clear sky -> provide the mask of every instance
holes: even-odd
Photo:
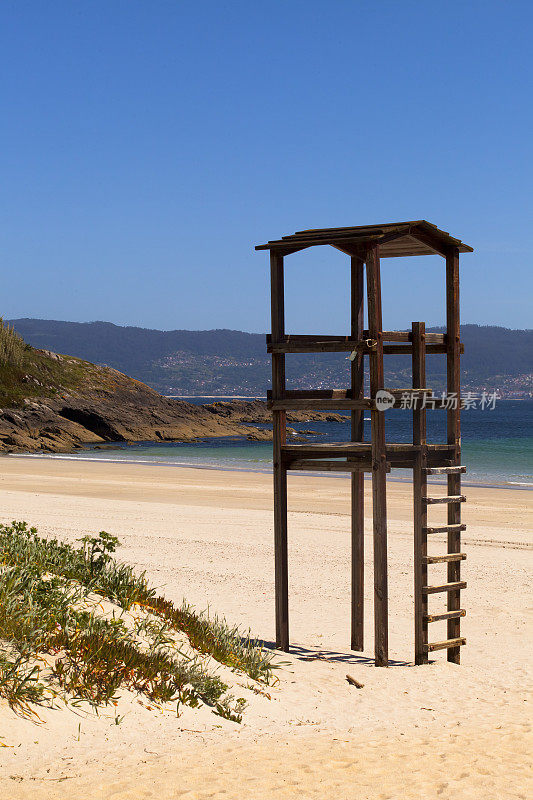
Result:
[[[462,321],[531,328],[532,284],[532,5],[528,2],[481,1],[379,2],[293,0],[261,2],[181,2],[177,0],[3,0],[0,6],[1,166],[0,252],[2,260],[1,315],[77,320],[102,320],[160,328],[229,328],[263,332],[269,327],[268,254],[254,252],[253,245],[303,228],[353,225],[425,218],[475,247],[475,254],[462,256]],[[287,258],[288,329],[294,332],[347,333],[348,259],[331,248],[318,248]],[[438,325],[444,318],[442,259],[383,260],[385,328],[402,327],[417,319]]]

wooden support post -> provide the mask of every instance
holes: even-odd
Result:
[[[427,496],[427,485],[426,468],[427,464],[426,437],[426,409],[422,407],[422,402],[417,399],[413,412],[413,443],[421,448],[416,452],[413,473],[414,529],[414,606],[415,628],[415,665],[428,663],[428,621],[428,597],[422,590],[428,584],[427,551],[427,504],[421,500]],[[425,343],[425,322],[412,322],[412,329],[412,383],[414,389],[426,387]]]
[[[276,644],[277,648],[289,652],[288,583],[287,511],[287,471],[282,459],[281,449],[286,440],[286,411],[273,411],[273,465],[274,487],[274,521]],[[274,343],[280,341],[285,332],[284,311],[284,287],[283,256],[271,251],[271,299],[272,339]],[[285,387],[285,354],[275,352],[272,356],[272,396],[274,400],[283,398]]]
[[[388,666],[388,607],[386,477],[385,422],[384,411],[373,410],[371,414],[372,440],[372,479],[374,558],[374,594],[375,662],[376,666]],[[382,315],[379,246],[375,245],[368,248],[366,255],[369,336],[377,342],[369,355],[370,369],[370,394],[373,399],[379,390],[384,388]]]
[[[457,398],[457,407],[447,409],[447,442],[454,447],[453,464],[457,465],[461,463],[460,402],[460,328],[459,305],[459,252],[457,248],[451,248],[446,257],[446,302],[447,324],[447,390],[449,395],[453,393]],[[461,530],[457,527],[448,532],[448,553],[459,553],[461,549]],[[448,479],[448,496],[461,495],[461,474],[449,474]],[[461,503],[455,503],[448,506],[448,524],[458,526],[461,522]],[[447,626],[448,639],[452,640],[460,638],[460,617],[448,619]],[[461,561],[448,562],[448,583],[460,582]],[[460,589],[448,592],[447,611],[458,611],[460,607]],[[460,646],[448,648],[447,661],[460,664]]]
[[[351,480],[351,650],[363,651],[364,647],[364,472],[360,470],[352,473]],[[364,327],[364,261],[357,257],[351,257],[351,339],[356,340],[362,339]],[[362,399],[364,395],[364,355],[360,350],[351,363],[351,382],[352,398]],[[351,411],[351,442],[360,442],[364,441],[364,411]]]

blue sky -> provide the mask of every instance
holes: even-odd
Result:
[[[301,228],[351,225],[424,218],[473,245],[476,253],[462,257],[462,321],[531,328],[532,160],[531,4],[524,2],[290,2],[180,2],[176,0],[93,0],[37,2],[3,0],[0,11],[1,123],[0,127],[2,300],[0,314],[85,321],[95,319],[160,328],[268,330],[268,257],[252,246]],[[332,248],[318,248],[287,258],[287,327],[294,332],[347,333],[348,260]],[[418,319],[437,325],[444,320],[444,269],[439,257],[383,260],[384,327],[403,327]]]

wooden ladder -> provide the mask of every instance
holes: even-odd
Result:
[[[459,464],[428,467],[428,452],[426,436],[426,408],[414,406],[413,413],[413,444],[418,448],[413,469],[414,513],[414,573],[415,641],[415,664],[428,664],[428,653],[446,648],[449,660],[459,664],[459,648],[467,642],[460,635],[460,618],[465,616],[466,611],[461,608],[460,591],[467,586],[461,579],[460,566],[466,555],[461,552],[461,533],[466,527],[461,521],[461,504],[467,499],[461,493],[461,476],[467,469]],[[413,389],[425,386],[425,323],[412,323],[413,356]],[[441,497],[428,497],[427,475],[447,475],[448,495]],[[428,534],[448,533],[448,552],[442,555],[428,555]],[[427,509],[429,505],[446,505],[448,510],[448,524],[429,528]],[[429,642],[428,631],[429,624],[447,619],[449,637],[443,641]],[[428,578],[428,565],[447,564],[447,582],[432,584]],[[429,613],[429,594],[445,593],[447,597],[447,611],[440,613]]]

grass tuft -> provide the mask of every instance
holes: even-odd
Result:
[[[13,327],[5,323],[2,317],[0,317],[0,364],[8,364],[19,367],[22,363],[26,353],[30,348],[19,334],[17,334]]]

